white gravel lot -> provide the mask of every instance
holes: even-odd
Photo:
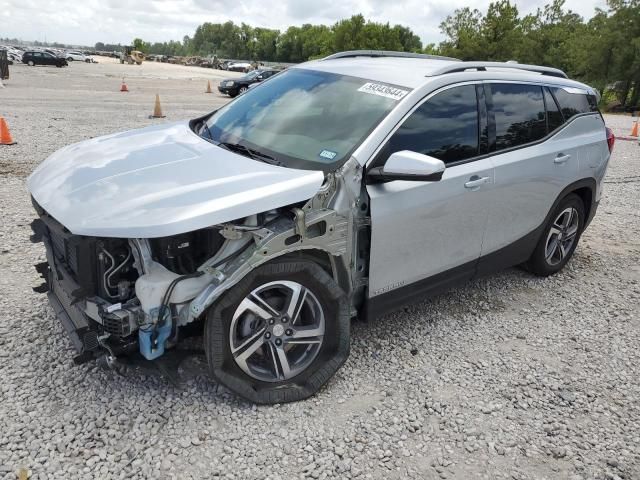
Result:
[[[578,479],[640,479],[640,147],[636,142],[618,141],[610,164],[603,201],[568,268],[552,278],[538,279],[516,268],[471,283],[368,324],[354,323],[350,360],[318,395],[304,402],[271,407],[248,404],[209,381],[202,356],[194,355],[183,361],[177,386],[150,372],[132,371],[123,376],[73,364],[71,345],[43,296],[30,289],[40,283],[32,265],[44,259],[43,246],[28,243],[33,215],[24,180],[32,168],[63,145],[113,131],[203,114],[226,101],[223,96],[203,94],[207,78],[216,81],[229,73],[167,65],[122,66],[108,61],[97,65],[73,64],[68,69],[12,67],[12,78],[0,93],[0,114],[7,118],[17,146],[0,147],[0,417],[0,479],[15,479],[19,468],[29,469],[32,478],[275,479],[308,478],[433,479],[441,478]],[[606,116],[617,135],[630,133],[630,117]],[[160,93],[167,119],[149,120],[155,93]],[[131,93],[117,92],[124,71]]]

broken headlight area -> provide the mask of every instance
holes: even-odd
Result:
[[[75,361],[81,363],[106,355],[111,358],[137,351],[149,361],[164,354],[165,350],[176,345],[181,335],[181,328],[199,318],[211,301],[210,290],[216,288],[241,264],[252,256],[261,233],[270,232],[265,226],[279,219],[291,225],[293,216],[276,210],[234,222],[167,237],[148,239],[121,239],[74,235],[34,202],[39,218],[32,222],[33,235],[31,241],[45,243],[47,261],[35,266],[45,282],[34,291],[48,293],[50,302],[78,352]]]
[[[50,302],[77,350],[76,362],[81,363],[106,354],[113,357],[138,351],[147,359],[153,359],[163,354],[165,348],[174,345],[178,338],[178,326],[193,320],[186,317],[189,302],[211,282],[213,276],[197,269],[204,262],[222,254],[229,256],[239,249],[236,244],[246,245],[248,241],[234,242],[227,239],[221,234],[221,228],[210,228],[164,238],[137,240],[93,237],[74,235],[36,205],[39,218],[32,222],[33,235],[31,241],[45,243],[47,261],[35,266],[45,282],[34,291],[48,293]]]

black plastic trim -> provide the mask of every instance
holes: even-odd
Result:
[[[364,319],[371,320],[388,313],[392,312],[405,305],[418,302],[446,291],[455,285],[462,283],[473,278],[475,272],[477,260],[475,260],[427,278],[393,290],[389,292],[370,298],[366,299],[363,308]]]
[[[487,104],[484,85],[480,84],[476,84],[476,93],[478,117],[478,154],[483,155],[489,153],[489,136],[488,113]]]
[[[75,349],[78,353],[82,353],[84,344],[79,335],[78,330],[69,315],[63,307],[61,302],[55,294],[51,291],[48,291],[48,297],[49,301],[54,310],[55,315],[62,324]]]

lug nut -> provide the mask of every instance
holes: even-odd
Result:
[[[265,334],[265,338],[267,339],[271,338],[271,332],[266,332]]]
[[[275,323],[275,319],[271,318],[269,321],[269,324],[273,325]]]
[[[282,340],[278,338],[275,342],[277,346],[280,346],[282,344]]]
[[[282,323],[287,323],[288,319],[286,316],[283,316],[281,319]]]
[[[287,336],[291,336],[293,333],[292,329],[287,329],[285,332],[285,333]]]

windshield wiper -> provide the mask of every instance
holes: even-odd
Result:
[[[211,140],[213,140],[213,136],[211,131],[209,127],[208,126],[206,119],[203,123],[203,130],[206,130],[208,135]]]
[[[219,142],[218,145],[231,151],[242,154],[250,158],[258,160],[274,165],[281,166],[283,163],[271,156],[254,149],[245,146],[237,143],[225,142]]]

